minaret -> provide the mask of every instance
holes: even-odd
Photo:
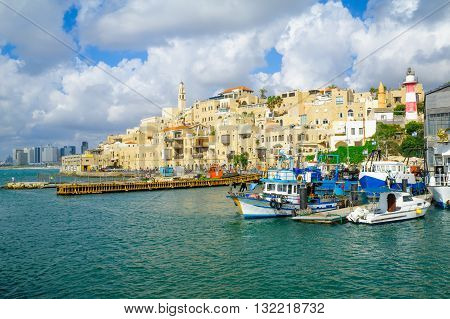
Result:
[[[380,81],[379,87],[378,90],[378,108],[386,108],[386,96],[384,86],[382,82]]]
[[[417,120],[418,116],[417,111],[417,104],[415,88],[417,83],[417,79],[416,78],[415,73],[412,68],[408,68],[407,71],[405,81],[403,84],[406,89],[405,101],[406,107],[405,109],[406,113],[406,120],[409,121]]]
[[[186,104],[186,100],[184,84],[183,82],[180,82],[179,86],[178,99],[178,108],[179,112],[182,112],[185,108]]]

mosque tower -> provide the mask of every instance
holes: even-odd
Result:
[[[384,86],[382,82],[380,81],[379,87],[378,90],[378,108],[386,108],[386,95]]]
[[[418,117],[417,110],[416,88],[417,80],[415,73],[412,68],[408,68],[407,71],[405,80],[403,84],[406,90],[405,101],[406,106],[405,108],[406,120],[409,121],[417,120]]]
[[[178,108],[179,112],[181,112],[185,109],[186,105],[186,96],[185,92],[184,83],[182,82],[181,81],[179,85],[178,98]]]

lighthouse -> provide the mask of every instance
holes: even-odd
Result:
[[[417,110],[416,88],[417,80],[415,73],[412,68],[408,68],[407,71],[405,80],[403,84],[406,90],[405,101],[406,102],[405,115],[406,120],[409,121],[417,120],[418,117]]]
[[[180,82],[179,86],[178,95],[178,108],[179,112],[181,112],[185,109],[186,103],[186,98],[184,84],[183,82]]]

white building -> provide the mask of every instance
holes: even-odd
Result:
[[[364,144],[365,139],[372,137],[376,131],[376,120],[367,120],[365,121],[334,121],[332,124],[332,129],[335,135],[330,137],[330,146],[331,150],[336,150],[340,146],[360,146]]]
[[[41,159],[42,163],[56,163],[60,160],[59,159],[58,153],[59,155],[59,149],[50,145],[49,145],[42,147],[42,154]]]

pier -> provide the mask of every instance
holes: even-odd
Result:
[[[370,204],[355,206],[351,206],[335,210],[314,213],[310,214],[300,215],[293,217],[292,220],[307,223],[333,224],[342,224],[347,222],[346,216],[351,212],[357,207],[368,208]]]
[[[76,195],[97,194],[117,192],[142,191],[161,190],[167,189],[184,188],[214,187],[217,186],[227,186],[234,183],[240,183],[255,182],[259,180],[261,176],[258,174],[249,174],[247,175],[241,175],[227,178],[213,179],[178,179],[168,180],[144,181],[116,181],[100,183],[71,183],[59,184],[56,186],[58,195]]]

